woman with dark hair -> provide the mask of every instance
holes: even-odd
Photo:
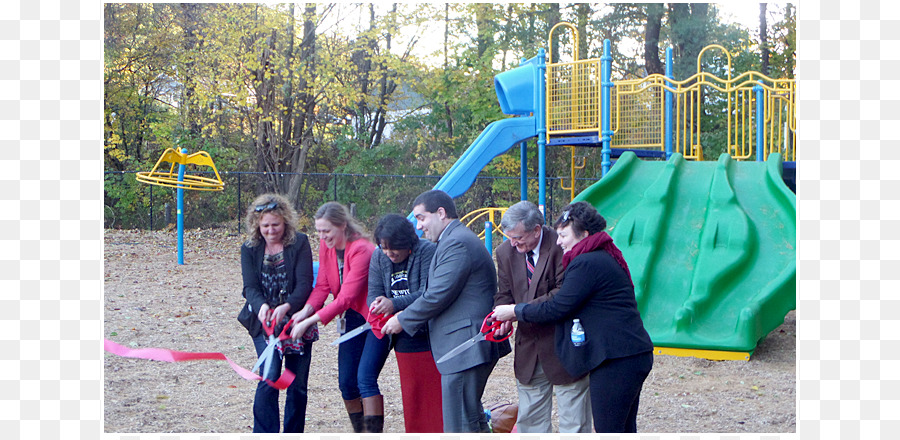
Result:
[[[338,329],[341,334],[365,324],[369,314],[366,302],[368,283],[369,263],[375,246],[368,238],[364,229],[351,215],[345,206],[336,202],[329,202],[322,205],[315,214],[315,226],[320,239],[319,252],[319,270],[315,285],[304,307],[293,315],[294,324],[290,337],[297,338],[320,321],[324,326],[338,317]],[[377,378],[390,347],[386,341],[381,341],[370,332],[365,332],[360,335],[340,344],[338,350],[338,378],[339,386],[354,432],[382,432],[384,419],[383,398],[377,384]],[[334,299],[326,306],[325,301],[330,294]]]
[[[577,202],[568,206],[555,224],[558,235],[557,243],[563,248],[564,281],[559,291],[548,301],[536,304],[501,305],[495,308],[494,316],[496,320],[541,323],[556,323],[555,337],[557,354],[570,375],[577,377],[589,373],[592,414],[595,432],[637,432],[636,419],[642,386],[652,367],[653,359],[653,345],[644,327],[638,310],[629,269],[620,251],[605,231],[606,221],[589,203]],[[573,320],[578,320],[583,327],[583,339],[574,342],[572,335]]]
[[[392,315],[403,310],[422,294],[436,245],[428,240],[419,238],[412,223],[401,215],[388,214],[379,221],[373,234],[380,252],[373,252],[369,268],[368,304],[371,315]],[[399,371],[405,428],[406,433],[429,433],[442,432],[443,425],[441,399],[440,376],[432,355],[427,330],[422,330],[411,336],[404,332],[383,338],[392,338]]]
[[[260,323],[266,321],[282,325],[288,313],[299,309],[306,303],[312,288],[313,274],[311,248],[306,235],[295,230],[297,214],[284,197],[273,194],[262,194],[251,203],[246,214],[247,240],[241,247],[241,264],[246,313],[242,311],[242,322],[250,332],[258,357],[265,349],[268,341]],[[275,382],[281,373],[282,359],[285,367],[296,375],[286,392],[284,433],[304,433],[307,399],[307,388],[312,342],[317,339],[316,329],[311,329],[309,333],[298,335],[297,340],[283,343],[283,347],[274,352],[274,367],[267,378]],[[261,380],[257,386],[253,404],[254,432],[279,433],[278,390]]]

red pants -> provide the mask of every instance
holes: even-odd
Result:
[[[430,351],[411,353],[403,353],[395,352],[399,370],[405,427],[406,433],[438,433],[443,432],[441,385],[441,376]]]

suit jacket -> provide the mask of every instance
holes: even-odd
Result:
[[[543,226],[538,258],[536,262],[531,284],[527,281],[526,255],[517,251],[507,239],[497,248],[496,257],[498,272],[498,291],[494,298],[494,305],[532,303],[539,303],[550,299],[559,289],[563,281],[562,250],[556,243],[557,234],[551,227]],[[520,322],[516,326],[514,370],[516,378],[521,383],[529,385],[539,360],[549,381],[554,384],[568,384],[578,379],[568,374],[555,352],[555,325]]]
[[[312,256],[308,237],[304,234],[297,231],[295,243],[284,247],[283,253],[285,261],[287,286],[286,290],[288,294],[286,300],[291,306],[291,313],[303,307],[311,294],[313,278]],[[241,247],[241,267],[243,283],[242,295],[246,298],[253,316],[257,314],[263,303],[267,302],[261,283],[261,274],[265,250],[265,242],[262,242],[253,248],[246,242]],[[255,336],[262,330],[260,326],[258,331],[251,334]],[[273,308],[281,304],[268,304]]]
[[[496,271],[490,256],[481,240],[459,221],[454,219],[445,229],[438,243],[430,265],[426,289],[421,296],[397,316],[407,334],[413,335],[421,328],[427,325],[433,356],[436,361],[453,348],[479,333],[483,320],[492,310],[493,296],[496,291]],[[437,365],[439,372],[445,375],[459,372],[481,364],[494,361],[512,351],[507,340],[499,343],[483,341],[450,359]]]
[[[369,264],[375,245],[365,238],[360,238],[347,243],[344,252],[343,284],[338,271],[337,256],[336,249],[327,247],[324,240],[320,241],[319,254],[320,264],[315,286],[309,296],[308,304],[312,305],[324,325],[348,309],[352,309],[361,314],[364,318],[368,318],[368,308],[366,302],[368,283]],[[326,306],[322,307],[330,293],[335,298]]]
[[[557,354],[570,375],[577,377],[588,373],[607,359],[619,358],[653,351],[653,344],[643,325],[637,305],[631,279],[610,254],[601,250],[594,250],[575,257],[566,268],[563,284],[558,292],[549,300],[538,304],[518,304],[514,307],[519,321],[556,324],[555,338]],[[575,347],[570,338],[573,318],[579,318],[585,331],[585,344]]]
[[[391,274],[393,269],[392,262],[383,252],[375,251],[372,255],[369,268],[367,304],[370,305],[377,297],[382,296],[390,298],[396,313],[403,310],[422,294],[436,246],[428,240],[420,238],[417,244],[408,258],[407,263],[409,294],[397,297],[393,297],[391,290]]]

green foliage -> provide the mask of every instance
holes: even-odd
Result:
[[[549,42],[549,30],[561,20],[580,27],[580,48],[590,58],[600,57],[604,38],[612,41],[614,78],[643,76],[643,41],[649,4],[242,4],[104,4],[104,156],[106,171],[149,170],[166,148],[186,147],[191,152],[208,151],[220,171],[267,171],[267,178],[242,182],[241,204],[260,191],[288,192],[290,179],[282,174],[299,172],[441,176],[490,123],[503,118],[493,86],[493,77],[536,55],[541,47],[570,60],[577,49],[571,33],[560,27]],[[676,49],[676,78],[683,79],[696,72],[696,55],[705,45],[717,43],[731,51],[733,75],[759,68],[759,31],[721,23],[714,4],[667,4],[661,23],[659,58],[669,44]],[[371,216],[404,209],[411,198],[434,185],[437,179],[399,178],[374,188],[370,179],[307,177],[294,195],[296,205],[306,211],[331,198],[356,203],[361,215]],[[796,59],[796,9],[791,5],[769,5],[770,76],[792,78]],[[118,213],[117,223],[148,226],[149,186],[134,181],[133,174],[111,174],[105,183],[106,204]],[[488,204],[509,204],[519,199],[519,180],[511,177],[478,184],[459,202],[472,209]],[[238,194],[229,187],[223,193],[187,193],[192,219],[205,222],[234,218],[220,213],[238,202]],[[724,149],[723,104],[713,93],[706,96],[703,141],[708,159],[715,159],[717,149]],[[481,176],[517,177],[520,173],[518,147],[488,164]],[[548,147],[547,173],[568,178],[571,156],[567,148]],[[600,149],[578,148],[587,166],[575,176],[596,179],[600,173]],[[704,56],[704,70],[726,77],[722,53]],[[155,210],[174,198],[172,190],[153,188]],[[538,174],[534,141],[529,148],[529,176]],[[575,181],[579,188],[590,182]]]

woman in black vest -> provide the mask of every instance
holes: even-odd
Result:
[[[308,236],[296,230],[297,215],[287,199],[277,194],[265,194],[256,198],[247,210],[246,219],[248,240],[241,246],[241,264],[243,283],[243,294],[247,301],[241,319],[251,336],[258,356],[266,349],[267,339],[260,322],[264,320],[275,321],[277,334],[291,313],[301,309],[311,293],[313,280],[312,254]],[[307,389],[311,355],[312,342],[318,339],[318,327],[313,327],[300,339],[283,341],[282,348],[274,352],[274,363],[267,379],[276,381],[281,373],[281,366],[295,374],[295,378],[286,391],[284,433],[304,432],[307,401]],[[253,407],[254,424],[253,432],[279,433],[278,390],[261,380],[257,386]]]

